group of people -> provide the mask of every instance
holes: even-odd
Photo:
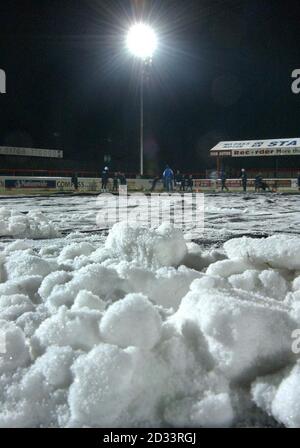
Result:
[[[255,192],[259,192],[269,190],[267,191],[272,191],[269,185],[264,181],[261,173],[258,173],[255,178],[254,180]],[[243,190],[245,192],[247,191],[248,177],[245,169],[243,168],[241,171],[239,178],[241,179]],[[222,191],[226,190],[228,192],[229,190],[226,184],[227,179],[226,172],[222,169],[220,179],[221,177],[221,191]]]
[[[162,180],[166,192],[171,192],[175,190],[185,192],[185,191],[192,192],[193,190],[194,183],[192,175],[184,175],[177,169],[175,176],[172,169],[167,165],[162,175],[163,176],[155,176],[152,182],[151,192],[153,192],[158,182]],[[115,172],[112,178],[113,182],[112,192],[118,192],[119,188],[119,185],[127,185],[127,182],[125,174],[120,172]],[[255,192],[266,191],[272,191],[269,185],[264,181],[261,173],[258,173],[254,180]],[[109,169],[106,165],[102,171],[101,176],[101,191],[106,192],[108,188],[109,178],[110,178]],[[248,181],[248,177],[245,169],[243,167],[239,176],[244,192],[247,192]],[[228,192],[229,190],[226,184],[227,178],[226,171],[222,170],[220,175],[221,183],[221,192],[225,190]],[[72,175],[71,181],[74,188],[77,192],[79,184],[77,172]],[[299,192],[300,190],[300,173],[298,173],[297,182]]]
[[[119,188],[119,185],[127,185],[127,182],[125,174],[120,172],[115,172],[112,179],[113,181],[113,186],[112,191],[116,191],[117,192]],[[101,174],[101,190],[102,192],[106,192],[108,188],[109,181],[110,175],[108,167],[104,167]],[[78,178],[78,174],[76,172],[72,174],[71,181],[73,187],[75,191],[77,191],[79,186]]]
[[[152,183],[151,191],[154,191],[157,183],[161,180],[163,181],[164,188],[166,192],[171,192],[175,190],[180,191],[188,191],[192,192],[193,190],[194,183],[192,175],[186,175],[182,174],[178,169],[175,175],[173,170],[167,165],[162,175],[163,176],[155,176]]]
[[[115,172],[112,179],[113,179],[113,186],[112,191],[117,193],[119,189],[119,185],[127,185],[127,182],[125,174],[120,172]],[[101,174],[101,190],[102,192],[106,192],[108,187],[109,179],[109,171],[108,167],[104,167],[104,168]]]
[[[271,191],[272,191],[268,184],[267,183],[263,181],[263,178],[261,173],[259,173],[255,178],[255,182],[254,180],[255,186],[255,192],[266,191],[266,190]]]
[[[241,171],[239,178],[241,179],[243,190],[245,192],[247,191],[247,187],[248,177],[245,169],[243,168]],[[226,172],[223,170],[222,169],[220,177],[221,181],[221,190],[224,191],[224,189],[228,192],[229,190],[226,184],[227,179]]]

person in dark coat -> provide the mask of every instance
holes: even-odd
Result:
[[[183,175],[182,177],[182,175],[178,169],[175,176],[175,181],[176,187],[179,191],[180,189]]]
[[[77,173],[73,173],[71,180],[73,186],[76,192],[78,189],[78,177]]]
[[[187,189],[191,192],[193,192],[193,186],[194,184],[192,175],[191,174],[188,178],[187,185]]]
[[[262,176],[260,173],[258,173],[255,178],[255,192],[260,192],[261,189],[263,187],[261,186],[263,181]]]
[[[221,172],[221,191],[223,192],[225,188],[228,193],[229,190],[227,186],[226,187],[226,182],[227,178],[226,173],[223,169]]]
[[[272,191],[270,187],[266,182],[262,181],[261,184],[261,189],[264,191],[268,190],[270,192]]]
[[[300,172],[298,172],[298,176],[297,181],[298,189],[300,192]]]
[[[185,191],[188,189],[189,180],[189,176],[187,173],[184,177]]]
[[[186,179],[185,175],[182,174],[181,177],[180,191],[184,191],[183,192],[185,191],[186,183]]]
[[[113,193],[114,191],[117,192],[118,190],[119,184],[119,180],[118,173],[114,173],[113,182]]]
[[[152,185],[150,190],[152,193],[155,189],[157,184],[160,180],[160,178],[158,175],[156,175],[153,180],[152,183]]]
[[[271,190],[269,186],[266,182],[263,181],[263,178],[261,174],[259,173],[255,178],[255,190],[256,192],[260,192],[261,190],[266,191],[266,190],[271,191]]]
[[[120,173],[119,177],[120,185],[127,185],[127,180],[125,174],[126,173]]]
[[[101,187],[102,191],[106,191],[109,177],[109,172],[108,167],[105,167],[102,172],[101,179],[102,177],[102,183]]]
[[[247,174],[244,168],[243,170],[242,168],[241,172],[240,177],[242,181],[242,183],[243,191],[246,192],[247,190],[247,181],[248,179]]]

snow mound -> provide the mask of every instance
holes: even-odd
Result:
[[[9,372],[14,371],[18,367],[26,365],[30,359],[28,346],[26,344],[25,336],[21,329],[17,327],[14,323],[8,322],[4,320],[0,320],[0,375],[5,372]]]
[[[0,418],[0,427],[44,427],[64,425],[69,417],[68,407],[64,403],[67,399],[67,391],[72,381],[71,366],[78,355],[69,347],[49,347],[46,353],[37,359],[30,367],[21,369],[13,376],[13,380],[11,384],[8,383],[8,376],[3,375],[0,379],[1,386],[5,385],[5,390],[4,395],[5,401],[1,403]]]
[[[46,218],[41,212],[31,211],[27,214],[23,214],[18,212],[9,210],[8,208],[2,207],[0,210],[0,236],[11,236],[15,238],[29,238],[34,239],[55,238],[61,235],[55,225]]]
[[[46,277],[49,273],[55,269],[56,264],[48,261],[38,256],[32,254],[30,250],[28,251],[17,251],[12,253],[8,258],[4,266],[6,271],[8,280],[13,279],[17,279],[21,276],[39,276]]]
[[[57,313],[43,321],[32,337],[32,342],[37,351],[40,352],[44,351],[50,346],[69,346],[75,349],[89,350],[100,343],[99,324],[100,317],[101,317],[97,311],[92,312],[78,311],[70,311],[63,307],[62,306],[58,313]]]
[[[42,282],[38,291],[40,295],[44,300],[48,298],[50,295],[55,286],[62,285],[66,283],[72,279],[72,275],[69,273],[62,270],[63,271],[56,271],[52,272],[44,278]]]
[[[75,380],[71,386],[68,399],[71,412],[72,419],[82,425],[110,426],[116,424],[117,420],[123,409],[127,407],[132,399],[132,391],[135,387],[132,383],[132,379],[134,367],[134,359],[130,354],[114,346],[108,345],[102,345],[93,349],[89,354],[80,356],[75,363],[72,368]]]
[[[228,241],[224,244],[225,251],[230,259],[241,259],[252,264],[262,264],[268,267],[277,268],[284,268],[292,270],[300,270],[300,259],[299,255],[300,247],[300,237],[283,235],[275,235],[267,238],[257,239],[245,237],[233,239]]]
[[[147,349],[154,347],[159,340],[161,335],[162,322],[159,313],[151,302],[144,296],[140,294],[129,294],[123,299],[116,302],[109,307],[100,323],[100,331],[104,341],[108,343],[116,345],[123,348],[130,346],[134,346]]]
[[[41,275],[25,275],[13,280],[8,280],[0,285],[0,295],[6,295],[21,294],[28,295],[33,302],[38,299],[36,295],[39,288],[43,279]]]
[[[75,311],[80,309],[85,308],[93,310],[104,311],[106,306],[106,303],[97,296],[93,294],[89,291],[83,290],[81,290],[76,297],[76,298],[72,307],[71,310]]]
[[[20,294],[16,294],[12,295],[0,295],[0,319],[4,319],[9,321],[13,321],[23,314],[34,309],[34,307],[28,296]]]
[[[261,271],[253,269],[248,269],[243,272],[244,273],[231,275],[228,279],[229,283],[236,289],[241,289],[245,291],[254,291],[267,297],[271,297],[280,300],[284,300],[285,297],[289,290],[289,285],[285,278],[278,272],[274,270],[270,269]]]
[[[291,348],[291,335],[296,326],[295,321],[289,316],[289,309],[279,302],[237,290],[227,290],[215,288],[208,290],[202,287],[201,282],[197,282],[183,300],[177,312],[172,318],[178,326],[182,326],[186,320],[193,320],[199,327],[204,334],[208,342],[210,352],[221,371],[229,378],[236,381],[248,381],[261,374],[268,373],[280,368],[293,361],[294,357]]]
[[[72,306],[79,292],[85,290],[90,292],[105,301],[109,302],[117,300],[125,295],[124,288],[124,282],[113,269],[105,267],[99,264],[90,264],[80,269],[75,271],[71,277],[71,280],[68,281],[69,277],[68,273],[66,274],[56,274],[45,278],[40,290],[43,297],[46,297],[46,302],[50,310],[54,311],[63,305],[68,306]],[[58,278],[58,284],[55,284],[55,278]]]
[[[64,240],[38,241],[18,239],[12,243],[0,242],[0,427],[213,427],[277,425],[300,428],[300,364],[292,349],[293,335],[300,322],[300,293],[299,238],[287,236],[262,239],[240,238],[227,241],[224,246],[204,251],[207,241],[186,244],[181,232],[166,224],[154,229],[120,223],[112,228],[106,241],[104,235],[72,233]],[[2,209],[5,222],[16,215]],[[29,215],[17,215],[18,228]]]
[[[165,413],[166,420],[175,427],[203,427],[207,428],[224,427],[230,427],[235,417],[230,398],[229,393],[220,393],[218,394],[210,394],[201,400],[197,401],[190,398],[176,401],[169,407]]]
[[[125,221],[114,225],[109,234],[105,244],[105,247],[110,253],[114,257],[136,262],[145,266],[178,266],[182,261],[187,253],[187,247],[182,233],[170,225],[164,224],[157,228],[152,230],[138,225],[128,224]]]
[[[163,267],[153,271],[145,268],[133,266],[131,263],[120,263],[117,269],[120,276],[126,280],[128,290],[134,292],[140,292],[147,296],[153,302],[166,308],[170,308],[177,309],[183,297],[186,295],[193,280],[204,275],[192,269],[189,269],[184,266],[180,266],[179,268],[169,267]]]
[[[89,243],[85,242],[80,242],[82,243],[73,243],[66,246],[61,252],[58,258],[58,262],[60,263],[67,262],[71,260],[73,260],[77,257],[90,255],[95,249],[93,245]]]
[[[252,384],[252,392],[253,398],[257,405],[281,423],[290,428],[300,428],[300,361],[292,368],[285,369],[277,374],[259,378]]]

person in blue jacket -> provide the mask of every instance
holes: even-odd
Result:
[[[173,191],[173,186],[174,174],[172,169],[167,165],[166,168],[163,173],[164,184],[166,191]]]

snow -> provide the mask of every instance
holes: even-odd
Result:
[[[29,298],[25,295],[19,294],[12,295],[0,295],[0,319],[4,319],[8,321],[13,321],[23,314],[34,309],[33,305]]]
[[[210,352],[219,368],[230,380],[241,381],[247,381],[266,369],[267,371],[282,367],[293,359],[291,348],[291,335],[295,327],[295,323],[289,315],[288,309],[271,299],[266,298],[241,290],[226,290],[219,288],[207,289],[198,284],[198,289],[194,289],[184,297],[177,312],[172,318],[177,326],[182,326],[186,320],[193,320],[203,333],[208,343]]]
[[[262,195],[206,195],[206,231],[200,235],[193,226],[185,233],[165,223],[156,228],[141,224],[116,224],[107,234],[96,227],[97,203],[93,197],[2,199],[0,252],[0,427],[204,427],[275,426],[300,427],[300,364],[292,349],[294,331],[300,326],[299,197],[270,196],[272,204]]]
[[[8,280],[12,280],[20,278],[20,276],[34,276],[38,275],[39,276],[44,277],[50,273],[55,265],[55,263],[50,262],[37,256],[32,254],[29,249],[24,251],[15,251],[8,257],[6,262],[4,266],[6,274]]]
[[[292,270],[300,269],[300,260],[299,256],[300,246],[300,242],[299,237],[293,236],[287,237],[284,235],[273,235],[271,237],[257,241],[246,237],[234,239],[229,241],[224,244],[225,251],[229,258],[238,259],[255,264],[262,264],[274,268],[284,268]]]
[[[19,327],[14,324],[3,319],[0,320],[1,330],[1,337],[4,338],[5,344],[5,349],[3,353],[1,353],[0,360],[0,374],[3,374],[5,372],[10,372],[17,368],[26,364],[29,362],[29,351],[25,338],[24,334]]]
[[[55,226],[41,213],[37,211],[31,211],[26,215],[23,214],[5,207],[0,207],[0,236],[6,236],[10,235],[14,237],[25,238],[50,238],[59,236],[59,233]]]
[[[72,272],[70,281],[69,272],[62,274],[56,273],[57,277],[59,276],[58,284],[54,284],[55,280],[53,271],[48,277],[45,277],[41,286],[42,290],[42,294],[44,294],[44,288],[47,291],[51,284],[53,287],[45,302],[49,308],[55,310],[63,305],[70,306],[74,303],[74,299],[81,290],[84,289],[106,301],[116,300],[122,297],[124,288],[123,285],[123,281],[113,269],[105,267],[97,263],[93,263]]]
[[[290,428],[300,428],[300,365],[298,360],[294,367],[285,369],[277,374],[259,378],[256,381],[252,386],[252,392],[254,401],[269,414],[273,416],[281,423]]]
[[[80,425],[92,425],[109,426],[117,422],[120,415],[124,409],[129,405],[134,393],[133,377],[134,365],[134,357],[131,353],[108,344],[104,344],[95,348],[87,354],[79,357],[72,368],[75,380],[71,386],[68,400],[72,417]]]
[[[70,311],[65,308],[67,307],[60,307],[60,310],[55,314],[43,321],[34,334],[31,341],[36,351],[42,352],[50,346],[69,346],[75,349],[89,350],[100,342],[101,340],[98,327],[99,315],[98,311],[89,312],[84,310],[80,311]]]
[[[113,257],[121,258],[138,263],[145,266],[178,266],[186,255],[187,249],[183,235],[179,230],[165,224],[153,230],[139,225],[132,225],[128,226],[126,222],[115,224],[110,232],[105,244],[105,247]]]
[[[128,294],[122,299],[116,302],[109,307],[106,312],[100,323],[100,332],[102,337],[105,342],[124,348],[131,346],[135,346],[146,349],[150,349],[154,347],[161,337],[162,323],[159,313],[152,303],[144,296],[140,294]]]
[[[183,399],[174,403],[168,410],[165,415],[166,420],[174,427],[180,427],[184,426],[193,428],[198,427],[208,427],[212,428],[217,427],[228,427],[232,424],[234,417],[234,413],[231,402],[230,397],[227,393],[221,393],[217,394],[211,394],[196,403],[192,398]]]
[[[77,295],[73,304],[71,310],[75,311],[76,310],[80,310],[81,308],[85,308],[93,310],[104,311],[106,305],[104,301],[102,300],[97,296],[86,290],[81,290]]]

